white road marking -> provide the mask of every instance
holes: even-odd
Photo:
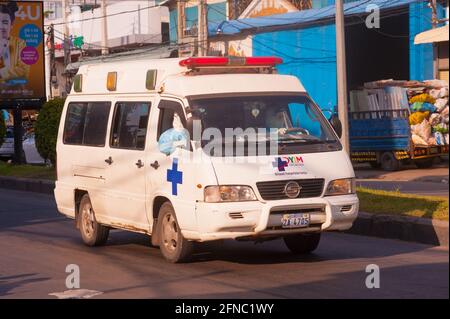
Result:
[[[83,289],[70,289],[72,290],[67,290],[63,292],[57,292],[51,293],[48,295],[55,296],[59,299],[86,299],[91,298],[98,295],[103,294],[103,292],[93,290]]]

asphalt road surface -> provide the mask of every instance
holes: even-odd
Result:
[[[79,266],[81,288],[100,292],[95,298],[449,298],[449,250],[412,243],[336,233],[325,234],[319,248],[313,255],[301,257],[291,255],[280,240],[258,244],[229,241],[204,245],[189,264],[170,264],[164,261],[158,249],[150,246],[148,236],[113,230],[106,246],[95,248],[84,247],[72,221],[58,215],[52,196],[0,189],[0,298],[57,298],[52,294],[66,291],[66,266],[73,263]],[[365,284],[367,274],[365,270],[370,263],[380,266],[380,289],[368,289]]]
[[[416,169],[411,165],[402,170],[394,172],[389,172],[371,169],[366,165],[356,165],[355,170],[358,185],[369,188],[390,191],[398,191],[402,193],[420,195],[445,197],[449,197],[449,170],[447,161],[428,169]]]

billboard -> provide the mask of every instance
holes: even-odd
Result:
[[[40,1],[8,1],[0,0],[0,107],[7,108],[13,108],[18,106],[25,107],[35,107],[40,105],[45,100],[46,94],[45,89],[44,48],[43,3]]]

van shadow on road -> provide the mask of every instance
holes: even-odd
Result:
[[[241,242],[229,240],[201,243],[196,243],[194,254],[190,263],[204,263],[218,261],[224,261],[236,264],[260,265],[298,263],[316,263],[333,260],[346,260],[366,258],[377,258],[393,256],[417,252],[431,248],[431,246],[384,239],[338,233],[324,233],[318,249],[314,253],[305,255],[294,255],[285,247],[282,239],[274,240],[256,244],[252,242]],[[118,249],[125,254],[133,255],[137,254],[141,257],[155,258],[149,255],[149,249],[157,251],[158,247],[152,247],[150,243],[150,237],[145,235],[116,230],[110,233],[110,238],[105,246],[98,249],[95,253],[102,253],[102,249],[106,254],[109,249]],[[348,245],[349,240],[355,243],[352,245],[369,245],[370,249],[353,249],[350,245],[348,250],[342,250],[343,245]],[[128,252],[127,246],[133,247]]]

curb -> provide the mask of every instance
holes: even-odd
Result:
[[[12,190],[26,191],[45,194],[53,194],[55,186],[55,182],[53,181],[41,180],[24,178],[6,177],[0,176],[0,188],[4,188]]]
[[[437,246],[449,246],[449,222],[416,217],[372,214],[360,212],[352,228],[345,232],[352,234],[400,240],[414,242]],[[9,177],[0,177],[0,188],[5,188],[14,190],[34,192],[53,195],[55,185],[54,181],[41,180]]]
[[[385,238],[414,242],[437,246],[449,246],[449,222],[416,217],[387,215],[373,214],[360,212],[359,215],[352,228],[345,232],[352,234]]]

